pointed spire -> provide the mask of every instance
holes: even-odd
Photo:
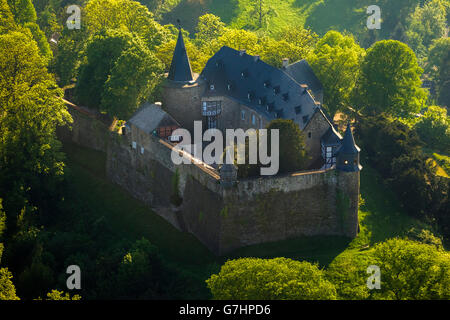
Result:
[[[351,129],[350,122],[348,122],[347,128],[343,139],[342,146],[339,151],[345,154],[355,154],[360,152],[360,148],[356,145],[353,134]]]
[[[192,72],[184,41],[182,33],[181,27],[179,27],[179,33],[177,43],[175,48],[171,65],[169,73],[168,79],[179,82],[188,82],[193,80]]]

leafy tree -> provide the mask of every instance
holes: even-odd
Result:
[[[433,147],[439,150],[445,151],[450,149],[450,119],[447,113],[447,109],[436,106],[430,106],[425,113],[416,124],[415,128],[421,139],[425,142],[431,147]]]
[[[15,22],[12,14],[8,4],[7,0],[0,0],[0,34],[5,33],[16,28]]]
[[[392,40],[384,40],[376,43],[369,49],[362,63],[361,72],[355,86],[355,104],[362,113],[370,115],[378,114],[382,112],[398,116],[410,117],[412,113],[417,113],[424,103],[427,96],[425,90],[421,88],[421,82],[420,77],[423,71],[418,64],[417,59],[412,50],[406,45],[398,41]]]
[[[21,24],[22,25],[28,22],[36,22],[37,17],[35,9],[33,5],[32,0],[7,0],[9,4],[12,13],[17,24]]]
[[[101,102],[102,106],[102,110],[121,119],[128,119],[140,105],[142,103],[151,97],[156,87],[162,78],[163,70],[163,65],[145,46],[136,41],[136,45],[124,51],[117,60],[111,70],[111,74],[105,84]]]
[[[72,298],[69,293],[64,293],[63,291],[53,290],[52,291],[47,293],[46,298],[46,300],[59,300],[57,301],[64,300],[81,300],[81,296],[77,295],[73,295]]]
[[[433,0],[428,2],[423,6],[417,6],[414,13],[410,16],[409,26],[406,32],[406,41],[419,57],[424,57],[433,40],[444,36],[447,31],[446,14],[446,8],[441,0]]]
[[[233,29],[226,29],[225,33],[216,40],[212,42],[209,48],[209,54],[212,55],[225,45],[230,47],[236,50],[246,50],[248,54],[256,55],[263,51],[259,44],[258,36],[254,33],[250,31]]]
[[[63,155],[60,151],[61,144],[57,139],[55,133],[56,127],[68,124],[72,119],[61,99],[62,93],[45,67],[46,62],[39,54],[38,47],[29,35],[17,32],[11,32],[5,35],[0,35],[0,108],[1,115],[0,120],[0,193],[4,195],[4,204],[8,217],[10,213],[17,216],[8,222],[14,224],[22,208],[28,203],[38,207],[44,212],[51,213],[51,208],[60,193],[57,185],[61,181],[63,173]]]
[[[30,22],[25,24],[24,23],[24,27],[29,29],[31,32],[33,36],[33,38],[36,42],[39,48],[41,56],[48,61],[52,59],[53,55],[48,42],[47,41],[45,34],[39,27],[36,23],[32,22]]]
[[[199,17],[198,23],[196,29],[196,33],[195,38],[199,45],[206,44],[216,39],[222,35],[225,31],[225,24],[221,21],[220,17],[218,17],[212,14],[206,14]]]
[[[381,270],[381,290],[373,294],[374,299],[391,299],[408,300],[425,299],[429,300],[450,298],[450,257],[449,253],[438,249],[436,247],[407,240],[397,239],[392,239],[377,245],[374,249],[373,255],[375,259],[374,264],[379,266]]]
[[[269,17],[273,16],[277,13],[276,12],[269,1],[265,0],[250,0],[249,2],[249,6],[246,8],[250,17],[257,20],[256,29],[260,29],[267,25],[268,19]]]
[[[19,299],[16,295],[16,291],[14,285],[11,280],[13,276],[12,276],[11,272],[9,272],[7,268],[0,268],[0,300],[19,300]]]
[[[434,41],[430,48],[428,58],[427,65],[425,70],[436,83],[438,98],[439,103],[444,106],[449,106],[450,104],[450,38],[443,38]]]
[[[149,51],[139,38],[127,32],[110,30],[101,33],[91,39],[86,48],[86,63],[81,66],[80,73],[76,89],[76,94],[80,102],[90,107],[96,108],[106,112],[111,115],[126,119],[133,113],[142,102],[150,97],[155,87],[159,82],[163,69],[161,62]]]
[[[364,50],[356,44],[352,36],[345,36],[336,31],[329,31],[317,44],[316,48],[308,58],[310,64],[316,75],[322,83],[324,87],[324,106],[332,118],[339,111],[344,110],[349,106],[350,100],[350,95],[355,85],[358,74],[361,61],[364,55]]]
[[[146,7],[135,1],[129,0],[89,0],[85,8],[86,17],[85,19],[89,33],[94,34],[98,33],[103,30],[110,29],[118,29],[123,28],[128,31],[139,36],[145,43],[149,49],[153,49],[164,42],[167,35],[164,32],[164,28],[154,21],[152,13]]]
[[[329,281],[325,279],[323,271],[316,266],[304,261],[302,262],[292,260],[285,258],[266,259],[246,258],[231,260],[225,263],[218,274],[213,274],[206,282],[209,289],[210,289],[214,299],[221,300],[326,300],[336,299],[336,291],[334,286]]]
[[[291,120],[277,119],[270,122],[267,128],[269,137],[268,136],[269,150],[271,150],[270,141],[271,143],[270,133],[272,129],[279,129],[279,147],[280,161],[280,173],[294,172],[300,170],[305,169],[307,159],[308,159],[305,147],[304,136],[297,124],[296,124]]]

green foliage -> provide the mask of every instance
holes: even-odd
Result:
[[[16,25],[12,14],[9,6],[7,0],[0,0],[0,34],[5,33],[12,30],[16,28]]]
[[[52,300],[57,301],[66,300],[81,300],[81,296],[79,295],[74,295],[71,297],[69,293],[64,293],[63,291],[53,290],[52,291],[47,293],[46,298],[46,300]]]
[[[304,135],[299,128],[292,120],[277,119],[270,122],[267,128],[268,130],[268,143],[269,145],[268,150],[272,150],[270,130],[275,129],[279,129],[279,147],[280,161],[279,173],[285,173],[299,171],[305,169],[307,160],[308,159],[305,147]]]
[[[436,82],[436,86],[438,98],[439,103],[444,106],[449,106],[450,104],[450,38],[442,38],[434,41],[430,48],[426,67],[426,71],[430,76],[430,78]]]
[[[218,17],[212,14],[206,14],[198,18],[198,23],[196,29],[196,33],[195,37],[196,41],[200,46],[206,44],[216,39],[222,35],[225,31],[225,24],[221,21],[220,17]]]
[[[40,54],[43,58],[49,61],[52,59],[53,55],[48,42],[44,33],[35,22],[29,22],[25,24],[24,23],[24,27],[29,29],[31,32],[33,36],[33,38],[36,42],[39,48]]]
[[[163,69],[163,65],[154,54],[138,41],[136,40],[135,45],[123,51],[114,64],[111,70],[108,78],[104,85],[101,103],[101,109],[111,115],[123,119],[129,119],[131,116],[143,102],[150,100],[155,89],[162,79]]]
[[[85,10],[87,27],[90,34],[97,34],[103,30],[112,29],[123,29],[140,37],[149,49],[153,49],[164,42],[166,35],[163,27],[153,20],[153,15],[147,8],[136,1],[128,0],[89,0],[86,5]]]
[[[447,26],[446,19],[446,8],[442,0],[433,0],[428,2],[423,6],[417,6],[414,13],[410,17],[409,25],[406,32],[406,41],[420,59],[426,56],[427,50],[430,46],[433,40],[443,37],[446,33]]]
[[[12,13],[17,24],[24,25],[25,23],[32,22],[36,22],[37,17],[35,9],[33,5],[32,0],[7,0],[10,7]]]
[[[426,142],[428,147],[438,150],[446,151],[450,150],[450,118],[447,114],[447,109],[436,106],[430,106],[424,114],[416,124],[415,129],[422,141]]]
[[[352,36],[345,36],[336,31],[330,31],[318,42],[314,51],[309,55],[308,60],[315,74],[321,82],[324,88],[324,107],[332,118],[339,111],[345,110],[350,105],[350,95],[355,85],[359,73],[360,65],[366,51],[357,44]]]
[[[16,293],[14,285],[11,280],[13,276],[12,276],[11,272],[9,272],[7,268],[0,268],[0,300],[19,300],[19,299],[16,295]]]
[[[28,34],[12,32],[0,36],[0,102],[2,115],[0,119],[0,192],[4,197],[4,204],[7,214],[16,217],[7,223],[14,223],[18,214],[27,203],[40,206],[47,214],[51,213],[51,205],[59,196],[59,189],[56,185],[61,181],[64,170],[63,155],[59,150],[60,144],[55,135],[56,127],[68,124],[72,119],[61,99],[62,93],[45,67],[46,62],[39,54],[38,47]]]
[[[381,291],[373,293],[373,298],[378,299],[395,299],[408,300],[425,299],[429,300],[450,298],[450,257],[449,253],[438,249],[436,247],[411,241],[398,239],[393,239],[377,245],[374,249],[373,254],[375,260],[374,264],[380,266],[381,272]]]
[[[179,188],[179,181],[180,177],[178,168],[177,168],[172,177],[172,193],[170,199],[172,204],[173,204],[178,207],[182,204],[183,200],[180,195]]]
[[[336,294],[334,285],[325,279],[323,271],[316,266],[306,262],[301,262],[283,258],[268,259],[268,260],[252,258],[241,258],[243,259],[231,260],[225,263],[218,274],[213,274],[206,282],[213,295],[214,299],[221,300],[317,300],[336,299]]]
[[[412,50],[406,45],[398,41],[390,40],[377,42],[368,50],[365,58],[362,63],[361,72],[355,88],[355,103],[359,110],[365,114],[370,115],[374,115],[383,112],[398,116],[408,117],[413,113],[417,113],[424,103],[427,96],[425,90],[421,88],[421,82],[420,77],[423,71],[419,66],[416,58]]]

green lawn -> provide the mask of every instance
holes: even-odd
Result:
[[[368,0],[366,5],[362,7],[361,0],[266,0],[267,5],[271,10],[265,30],[271,33],[276,33],[286,26],[303,26],[311,28],[312,30],[321,35],[332,29],[340,31],[349,31],[356,35],[364,31],[367,18],[366,7],[372,3]],[[246,28],[253,23],[252,19],[256,19],[247,14],[252,10],[252,0],[172,0],[171,10],[163,15],[163,24],[169,23],[176,24],[177,19],[181,19],[183,27],[191,33],[195,32],[195,27],[197,23],[198,17],[206,13],[211,13],[220,17],[228,25],[235,28]]]
[[[361,173],[361,193],[366,203],[360,208],[360,218],[361,232],[356,239],[351,240],[341,237],[320,237],[302,238],[258,245],[242,248],[224,257],[214,257],[194,236],[179,231],[119,187],[108,182],[105,177],[105,154],[70,144],[65,144],[64,149],[67,155],[67,164],[69,172],[71,189],[76,196],[74,205],[81,206],[100,219],[108,221],[109,227],[121,237],[132,241],[144,237],[157,246],[168,261],[192,273],[198,281],[199,287],[204,287],[204,282],[212,273],[216,273],[226,260],[242,257],[257,257],[268,258],[280,256],[319,263],[324,268],[338,256],[356,254],[365,247],[390,238],[404,235],[411,227],[426,228],[422,224],[406,215],[391,192],[383,186],[380,178],[374,170],[366,166]]]

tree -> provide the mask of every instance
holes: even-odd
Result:
[[[270,146],[271,139],[270,134],[271,130],[275,129],[279,129],[279,144],[280,164],[280,173],[294,172],[305,169],[307,159],[308,159],[305,147],[304,136],[297,124],[296,124],[291,120],[277,119],[270,122],[267,128],[268,132],[268,138],[269,146],[268,150],[272,150],[272,146]]]
[[[275,15],[276,13],[272,6],[265,0],[250,0],[249,6],[248,6],[247,10],[250,17],[257,20],[256,28],[259,29],[263,28],[267,24],[268,20],[268,18]]]
[[[89,42],[86,49],[86,63],[81,66],[80,73],[76,88],[76,95],[81,103],[108,113],[108,114],[126,119],[136,110],[140,103],[149,98],[161,78],[163,67],[161,63],[149,50],[138,37],[124,31],[108,30],[93,37]]]
[[[415,129],[419,135],[421,139],[429,145],[429,146],[445,152],[445,151],[450,149],[450,119],[447,113],[447,109],[436,106],[430,106],[425,113],[415,125]]]
[[[441,105],[446,106],[450,106],[450,42],[450,38],[442,38],[434,41],[430,48],[428,58],[427,64],[425,70],[436,83],[438,97],[438,101]]]
[[[206,44],[216,39],[222,35],[225,31],[225,24],[221,21],[220,17],[218,17],[212,14],[206,14],[199,17],[198,22],[196,29],[196,33],[195,37],[198,44],[201,45]]]
[[[36,22],[37,17],[35,9],[31,0],[7,0],[9,4],[12,13],[17,24],[23,25],[24,24],[28,22]]]
[[[423,7],[418,5],[409,20],[409,26],[406,32],[406,41],[421,59],[426,56],[427,50],[430,46],[433,40],[443,37],[447,31],[446,14],[446,8],[440,0],[433,0],[426,3]]]
[[[64,293],[63,291],[53,290],[49,292],[48,292],[46,296],[46,300],[59,300],[57,301],[66,300],[81,300],[81,296],[77,295],[73,295],[72,298],[69,293]]]
[[[83,104],[91,108],[100,109],[101,105],[101,101],[104,85],[108,78],[115,63],[124,51],[136,44],[136,38],[128,32],[121,30],[105,30],[91,37],[86,46],[83,59],[84,63],[79,67],[79,75],[75,91],[75,95],[79,103]]]
[[[422,244],[412,241],[400,239],[392,239],[377,245],[374,249],[373,255],[375,259],[374,264],[379,266],[381,270],[381,290],[373,294],[373,298],[408,300],[424,299],[429,300],[450,298],[450,254],[431,245]]]
[[[24,24],[24,27],[30,30],[33,36],[33,38],[36,42],[40,51],[40,55],[49,62],[52,59],[53,55],[48,42],[46,38],[45,34],[39,27],[36,23],[32,22],[27,22],[29,23]]]
[[[129,0],[89,0],[85,7],[86,19],[86,23],[90,34],[95,34],[107,29],[117,29],[124,28],[130,32],[139,36],[145,43],[150,50],[162,44],[165,40],[166,35],[163,27],[154,21],[152,13],[146,7],[135,1]]]
[[[352,36],[345,36],[336,31],[329,31],[317,44],[316,48],[308,58],[311,67],[316,75],[322,83],[324,87],[324,106],[332,118],[339,111],[345,110],[350,105],[350,96],[356,82],[361,62],[365,52],[355,41]]]
[[[4,195],[4,205],[8,218],[8,225],[14,225],[18,215],[27,203],[34,207],[38,207],[44,212],[51,213],[51,206],[55,205],[60,193],[58,185],[62,180],[64,170],[63,155],[60,150],[61,144],[57,139],[55,133],[56,127],[65,125],[71,122],[71,118],[61,98],[63,93],[56,85],[52,76],[47,71],[45,66],[46,62],[39,54],[39,50],[35,42],[30,35],[18,32],[12,32],[0,36],[0,146],[0,194]]]
[[[15,22],[9,6],[7,0],[0,0],[0,34],[6,33],[7,32],[16,28]]]
[[[14,285],[11,280],[13,276],[12,276],[11,272],[9,272],[7,268],[0,268],[0,300],[19,300],[19,299],[16,295],[16,293]]]
[[[111,70],[110,76],[104,85],[102,96],[102,110],[113,116],[123,119],[128,119],[136,111],[140,104],[150,99],[156,87],[162,79],[163,69],[162,63],[143,44],[132,47],[124,51],[119,57]],[[135,44],[139,44],[138,40]]]
[[[416,57],[411,49],[406,45],[398,41],[392,40],[384,40],[376,43],[368,50],[361,67],[361,71],[354,90],[354,98],[355,104],[361,113],[371,115],[378,114],[382,112],[397,116],[406,117],[411,117],[411,113],[417,113],[424,104],[427,96],[426,91],[421,87],[422,83],[420,77],[423,71],[419,66]]]
[[[209,289],[210,289],[214,299],[221,300],[326,300],[336,299],[336,292],[334,287],[329,281],[325,279],[323,271],[316,266],[304,261],[302,262],[292,260],[285,258],[266,259],[246,258],[230,260],[224,264],[218,274],[213,274],[206,282]]]

